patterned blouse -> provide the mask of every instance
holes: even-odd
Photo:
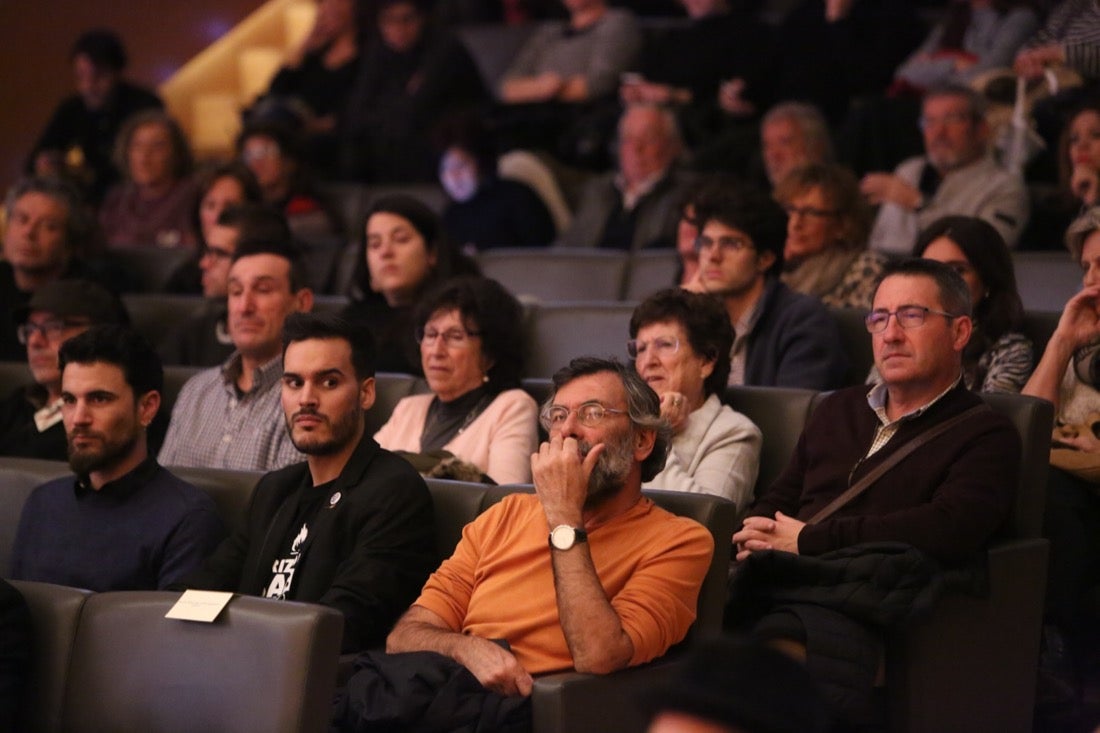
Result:
[[[967,369],[964,376],[969,389],[974,390],[980,379],[980,391],[998,393],[1019,393],[1033,371],[1034,365],[1034,349],[1031,340],[1022,334],[1011,332],[1003,335],[980,356],[976,369]]]
[[[842,308],[857,308],[867,310],[871,308],[875,287],[889,258],[882,253],[875,251],[864,251],[856,258],[839,283],[832,290],[821,297],[822,302],[827,306]]]

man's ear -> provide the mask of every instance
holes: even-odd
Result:
[[[953,332],[953,347],[955,351],[961,353],[969,341],[971,337],[973,329],[973,323],[971,318],[967,316],[959,316],[954,319],[952,326]]]
[[[766,274],[772,267],[776,261],[776,254],[770,250],[766,250],[757,254],[757,271],[762,274]]]
[[[312,311],[314,300],[314,295],[311,289],[307,287],[303,287],[294,293],[294,304],[297,312],[307,313]]]
[[[633,437],[633,453],[635,461],[640,462],[644,461],[650,454],[654,447],[656,439],[656,431],[653,429],[635,429]]]
[[[159,392],[154,389],[140,396],[137,400],[136,409],[139,421],[143,428],[148,428],[159,410],[161,403],[161,396]]]
[[[376,385],[374,377],[369,377],[360,381],[359,394],[360,405],[363,410],[369,410],[375,402],[376,398]]]

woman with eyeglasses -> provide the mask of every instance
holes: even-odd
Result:
[[[240,159],[253,173],[260,187],[264,202],[284,215],[295,237],[308,243],[326,242],[343,232],[344,227],[339,215],[315,185],[306,150],[306,144],[299,121],[286,121],[270,119],[258,119],[247,123],[237,140],[237,151]]]
[[[784,267],[780,279],[795,291],[819,297],[826,306],[869,309],[875,286],[887,261],[885,255],[866,249],[869,227],[869,213],[853,173],[841,166],[815,164],[794,169],[776,185],[775,197],[788,214],[787,237],[784,248]]]
[[[531,482],[530,459],[538,444],[536,401],[518,386],[523,363],[522,305],[496,281],[464,276],[445,283],[417,305],[415,321],[423,371],[431,393],[404,397],[374,438],[387,450],[426,454],[443,451],[474,467],[497,484]]]
[[[655,294],[636,307],[630,322],[631,340],[626,344],[637,372],[660,397],[661,415],[673,429],[672,447],[664,469],[644,487],[713,494],[733,501],[740,513],[751,501],[758,470],[762,436],[755,423],[720,402],[719,392],[725,388],[730,369],[730,352],[735,334],[725,310],[714,296],[670,288]]]

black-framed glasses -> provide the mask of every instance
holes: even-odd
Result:
[[[693,249],[697,252],[716,246],[722,250],[728,252],[738,252],[748,249],[754,248],[754,244],[748,237],[738,236],[723,236],[716,238],[712,238],[701,235],[696,238]]]
[[[575,408],[570,408],[560,405],[554,405],[547,408],[540,414],[540,422],[543,428],[550,432],[561,428],[571,413],[576,413],[578,422],[585,427],[595,427],[609,415],[626,415],[628,411],[605,407],[597,402],[586,402]]]
[[[17,326],[17,336],[20,343],[26,345],[34,333],[39,333],[48,339],[58,339],[65,329],[79,326],[90,325],[86,322],[76,321],[55,318],[46,320],[40,323],[28,322]]]
[[[471,338],[480,336],[480,332],[470,331],[454,328],[443,331],[431,329],[418,328],[415,333],[415,337],[418,344],[432,346],[440,337],[446,347],[463,348],[469,344]]]
[[[658,337],[649,341],[645,341],[638,339],[634,339],[627,341],[627,351],[630,357],[635,359],[650,353],[650,349],[660,357],[668,356],[677,352],[681,343],[677,337]]]
[[[895,317],[899,325],[904,329],[913,329],[924,325],[929,314],[939,315],[951,319],[959,317],[958,315],[936,310],[922,306],[910,305],[901,307],[892,312],[884,309],[873,310],[864,318],[867,331],[872,334],[881,333],[886,329],[891,316]]]

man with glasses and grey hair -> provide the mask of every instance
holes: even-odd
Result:
[[[1019,174],[1000,167],[989,152],[990,130],[986,121],[984,100],[978,93],[964,86],[949,85],[930,90],[923,99],[920,123],[926,155],[904,160],[893,173],[869,173],[861,180],[861,190],[871,204],[880,207],[869,241],[870,248],[894,254],[909,255],[919,232],[941,217],[949,215],[975,216],[993,225],[1004,238],[1010,248],[1015,246],[1029,217],[1029,198],[1023,179]]]
[[[959,566],[973,559],[1005,522],[1014,500],[1021,438],[1008,419],[986,407],[962,380],[962,354],[973,332],[969,291],[961,277],[950,266],[930,260],[912,259],[889,265],[877,288],[866,322],[882,384],[869,388],[863,385],[834,392],[812,413],[787,469],[750,509],[741,529],[733,535],[738,560],[770,561],[751,557],[767,550],[817,557],[867,543],[905,543],[943,566]],[[829,646],[818,646],[821,617],[799,611],[766,614],[755,629],[803,660]],[[872,653],[866,681],[868,695],[880,657]]]
[[[550,437],[531,458],[535,494],[512,494],[468,525],[456,550],[429,579],[416,602],[398,622],[387,641],[388,653],[426,651],[441,653],[468,669],[484,687],[506,696],[528,696],[532,690],[532,675],[565,670],[606,673],[652,660],[683,638],[694,619],[697,596],[712,556],[713,542],[707,531],[694,521],[670,514],[642,495],[641,485],[663,467],[668,447],[668,428],[661,419],[658,397],[631,368],[614,360],[577,358],[553,376],[553,390],[540,417]],[[507,639],[505,646],[491,640]]]

